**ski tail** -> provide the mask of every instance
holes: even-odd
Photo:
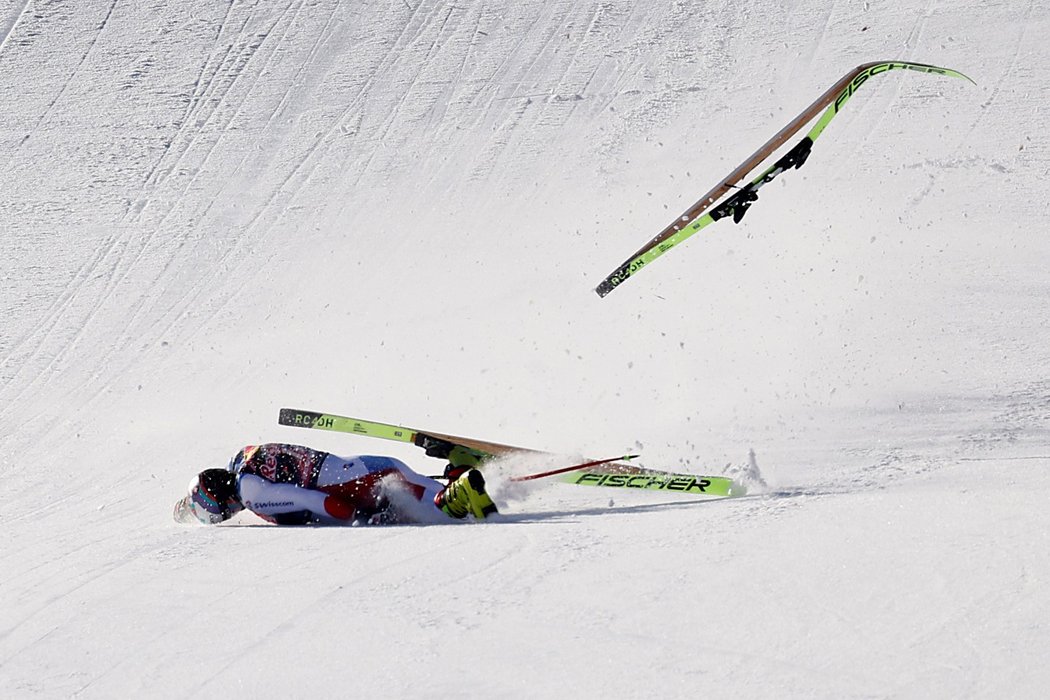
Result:
[[[349,433],[409,443],[415,443],[417,431],[406,427],[330,414],[291,408],[280,408],[278,421],[281,425]]]

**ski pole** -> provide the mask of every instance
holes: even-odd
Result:
[[[618,461],[628,461],[640,455],[624,455],[616,457],[605,459],[589,461],[584,463],[529,475],[513,477],[509,480],[516,482],[527,481],[592,467]]]

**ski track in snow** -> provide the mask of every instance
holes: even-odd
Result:
[[[465,692],[449,641],[468,640],[478,688],[495,697],[646,697],[1036,697],[1049,682],[1047,468],[1050,464],[1050,325],[1045,274],[1050,248],[1039,235],[1048,160],[1040,121],[1049,83],[1041,37],[1050,17],[1042,5],[930,0],[915,6],[799,0],[789,6],[612,0],[505,3],[415,0],[370,6],[327,0],[170,4],[31,2],[0,3],[0,86],[8,106],[0,136],[0,476],[0,521],[9,542],[0,553],[0,695],[7,697],[173,697],[221,686],[238,696],[373,694],[441,696]],[[410,447],[274,426],[278,405],[301,405],[564,451],[564,460],[637,448],[648,466],[701,473],[742,473],[751,447],[767,486],[735,500],[684,500],[671,494],[532,483],[511,490],[495,468],[490,483],[502,515],[492,522],[384,528],[276,528],[245,514],[219,528],[175,527],[169,509],[191,475],[248,442],[292,440],[343,453],[388,451],[423,471],[441,471]],[[778,180],[739,227],[723,221],[599,302],[590,287],[850,66],[890,57],[957,67],[979,84],[895,71],[858,95],[829,129],[803,170]]]
[[[3,19],[0,28],[0,54],[2,54],[9,38],[23,16],[32,4],[32,0],[25,0],[25,2],[15,4],[9,8],[5,8],[6,12],[2,15]]]

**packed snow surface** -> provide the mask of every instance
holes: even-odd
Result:
[[[0,566],[0,697],[232,697],[1042,697],[1050,683],[1050,239],[1047,235],[1050,5],[1032,0],[1001,2],[522,0],[187,0],[180,2],[0,0]],[[498,522],[383,528],[276,528],[246,514],[218,528],[176,526],[169,512],[192,475],[254,442],[293,441],[343,454],[390,453],[431,474],[443,466],[410,446],[277,425],[280,406],[319,410],[544,449],[556,456],[491,471]],[[854,65],[898,58],[957,68],[977,83],[899,70],[871,79],[829,126],[805,165],[770,184],[740,226],[720,220],[600,300],[592,287]],[[646,466],[703,474],[744,473],[752,448],[764,489],[728,501],[545,483],[510,490],[504,474],[639,451]]]

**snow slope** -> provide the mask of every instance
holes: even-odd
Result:
[[[1049,7],[1034,0],[920,2],[552,2],[265,0],[158,2],[0,0],[0,479],[0,695],[7,697],[174,697],[220,689],[236,697],[368,694],[394,696],[1041,697],[1050,681],[1050,520],[1046,507],[1050,458],[1050,243],[1046,236]],[[276,426],[279,406],[311,408],[550,449],[571,458],[640,449],[648,466],[716,473],[744,464],[753,447],[769,491],[737,500],[705,502],[541,484],[522,495],[495,485],[501,523],[381,529],[278,529],[247,517],[214,529],[176,527],[169,510],[191,475],[255,441],[296,441],[346,454],[383,450],[429,472],[441,467],[410,448]],[[874,59],[907,59],[955,67],[978,83],[899,72],[874,79],[827,129],[804,168],[771,184],[740,226],[720,221],[602,300],[591,288],[852,66]]]

